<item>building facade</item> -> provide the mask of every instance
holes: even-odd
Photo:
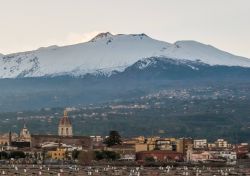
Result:
[[[30,142],[31,140],[31,136],[29,131],[27,127],[26,128],[26,124],[23,125],[25,126],[21,129],[19,137],[19,141],[22,142],[20,141],[25,142]]]
[[[177,152],[173,151],[160,151],[154,150],[156,151],[144,151],[136,153],[136,160],[144,161],[148,159],[146,158],[152,158],[156,161],[167,161],[165,162],[172,161],[184,161],[184,157],[182,153]]]
[[[195,141],[194,139],[193,146],[196,150],[197,149],[204,149],[208,147],[207,139],[196,139]]]

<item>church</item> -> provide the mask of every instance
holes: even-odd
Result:
[[[59,145],[64,144],[72,146],[79,146],[83,148],[84,149],[90,149],[92,145],[92,141],[90,137],[86,136],[77,136],[73,135],[73,129],[72,124],[68,115],[68,113],[65,109],[63,115],[59,120],[58,127],[58,134],[52,135],[41,135],[43,134],[35,135],[31,134],[28,129],[24,121],[24,127],[20,130],[20,135],[10,132],[7,134],[0,135],[0,146],[8,146],[20,148],[38,148],[36,149],[43,148],[41,147],[45,144],[52,143]]]
[[[42,144],[51,143],[64,144],[74,146],[80,146],[85,149],[90,149],[92,145],[92,141],[90,137],[86,136],[79,136],[73,135],[73,127],[69,117],[68,114],[67,110],[64,110],[63,116],[59,119],[58,128],[58,134],[56,135],[31,135],[31,147],[34,148],[40,148],[44,145]]]
[[[73,131],[71,122],[69,118],[66,110],[64,110],[64,116],[60,119],[58,127],[58,135],[61,136],[73,136]]]
[[[28,129],[27,128],[25,122],[24,125],[22,129],[21,130],[19,135],[15,133],[10,132],[2,135],[0,135],[0,145],[5,147],[9,146],[21,148],[30,147],[31,137],[31,136]]]

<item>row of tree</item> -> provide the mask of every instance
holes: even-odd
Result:
[[[13,151],[9,152],[1,151],[0,153],[0,157],[1,161],[3,159],[8,159],[15,158],[13,159],[25,158],[26,156],[24,152],[20,151]]]

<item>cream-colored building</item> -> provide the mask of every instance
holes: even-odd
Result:
[[[187,151],[190,146],[193,146],[193,139],[189,138],[180,138],[176,140],[176,151],[180,153],[186,154]]]
[[[199,162],[199,161],[203,162],[207,160],[212,159],[213,157],[210,152],[206,151],[195,151],[191,149],[188,149],[187,152],[187,161],[194,162]]]
[[[150,151],[155,150],[156,145],[154,143],[148,144],[149,143],[140,144],[142,143],[138,143],[136,144],[135,145],[135,151],[137,152],[146,151]]]
[[[8,145],[9,146],[11,141],[16,141],[18,138],[18,134],[9,132],[10,133],[7,133],[0,135],[0,145],[2,145],[3,147],[3,145],[7,146]]]
[[[196,149],[203,149],[208,147],[207,139],[197,139],[193,141],[193,147]]]
[[[216,147],[219,148],[227,148],[228,146],[228,142],[226,140],[222,139],[217,139],[215,142]]]
[[[133,141],[136,141],[136,143],[145,143],[145,139],[147,139],[143,136],[139,136],[135,138],[133,138]]]
[[[136,152],[145,151],[150,151],[155,150],[156,146],[156,142],[159,138],[160,140],[160,137],[151,137],[145,138],[142,136],[141,136],[137,138],[136,137],[137,141],[135,144],[135,150]]]
[[[161,138],[163,139],[158,139],[156,142],[156,148],[159,150],[171,151],[175,151],[176,149],[176,139],[174,138]]]
[[[216,144],[214,143],[208,143],[208,147],[209,149],[216,148]]]

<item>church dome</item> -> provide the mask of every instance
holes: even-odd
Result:
[[[67,111],[64,111],[64,116],[60,119],[59,124],[59,126],[71,126],[72,125],[70,119],[68,118]]]
[[[66,109],[64,112],[64,116],[60,119],[58,127],[58,135],[61,136],[73,136],[72,124],[71,123],[70,119],[68,117]]]

